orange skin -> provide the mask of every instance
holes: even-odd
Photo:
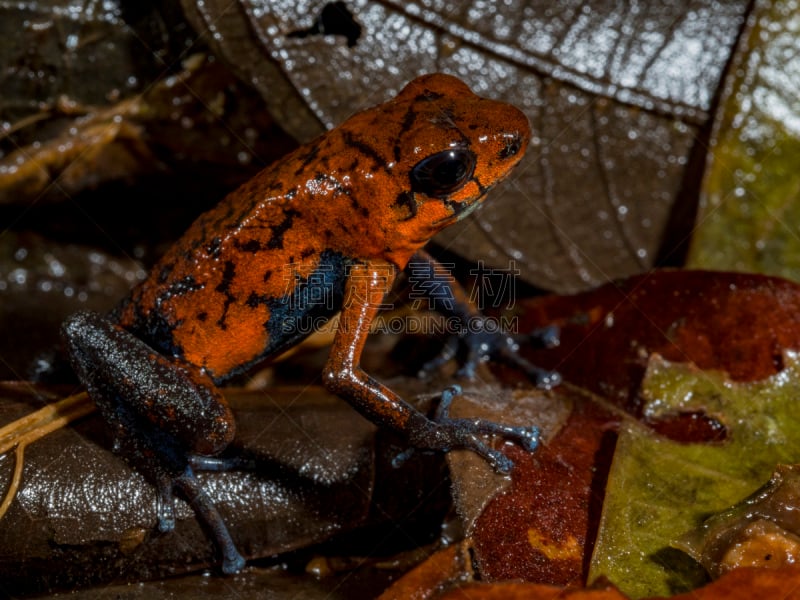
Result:
[[[201,216],[154,267],[149,278],[135,289],[119,315],[119,324],[134,331],[157,348],[166,345],[174,356],[201,368],[218,382],[284,347],[271,338],[265,325],[271,312],[264,302],[247,304],[252,293],[262,299],[286,296],[295,273],[305,277],[317,267],[322,250],[332,250],[361,264],[394,272],[404,268],[414,253],[425,245],[439,230],[456,221],[466,208],[483,200],[488,189],[507,175],[523,154],[530,133],[526,117],[514,107],[477,97],[457,78],[438,74],[419,78],[407,86],[394,100],[355,115],[340,126],[269,167],[226,197],[218,206]],[[415,194],[416,216],[410,216],[409,206],[396,200],[408,189],[409,171],[423,157],[455,145],[467,145],[478,156],[473,179],[444,202]],[[154,340],[142,323],[148,320],[159,320],[158,335],[171,335],[172,340]],[[498,156],[512,143],[519,145],[517,154],[501,160]],[[382,290],[388,292],[391,281]]]
[[[74,368],[127,450],[165,495],[177,488],[187,495],[223,550],[225,572],[235,572],[243,563],[222,522],[191,473],[191,461],[175,458],[193,453],[212,455],[224,449],[234,436],[234,418],[216,384],[288,348],[313,331],[287,325],[309,317],[325,319],[341,311],[339,325],[323,376],[324,384],[374,422],[406,434],[412,446],[444,450],[467,446],[506,470],[502,455],[481,443],[475,434],[498,433],[535,447],[536,431],[474,420],[469,422],[446,418],[447,397],[438,419],[429,419],[365,373],[358,364],[371,323],[398,273],[415,257],[429,265],[432,279],[449,281],[445,270],[421,249],[438,231],[464,217],[484,199],[488,189],[506,176],[523,155],[531,132],[525,115],[512,106],[476,96],[457,78],[436,73],[412,80],[393,100],[362,112],[269,167],[226,197],[217,207],[199,217],[109,318],[82,312],[65,322],[63,330]],[[478,314],[456,290],[454,296],[462,318]],[[170,527],[170,515],[162,516],[162,530]]]

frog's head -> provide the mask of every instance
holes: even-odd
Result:
[[[479,97],[457,78],[442,74],[433,74],[420,77],[410,82],[390,104],[399,117],[399,129],[393,150],[395,177],[403,186],[394,203],[400,222],[406,221],[410,229],[415,223],[430,235],[467,215],[479,205],[491,187],[506,177],[523,156],[530,136],[530,128],[526,116],[512,105]]]
[[[523,156],[530,136],[528,120],[520,110],[508,104],[479,97],[457,78],[442,74],[420,76],[408,84],[394,99],[355,115],[325,137],[322,145],[309,155],[318,161],[325,157],[324,172],[329,173],[336,164],[339,170],[334,173],[341,189],[346,189],[354,210],[349,222],[349,231],[363,231],[371,234],[358,240],[357,248],[348,251],[378,254],[391,260],[400,266],[438,231],[466,216],[479,205],[491,187],[506,177]],[[317,211],[329,223],[337,220],[339,207],[326,198]],[[339,236],[345,240],[352,239],[352,234]]]

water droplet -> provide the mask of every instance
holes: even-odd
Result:
[[[19,268],[12,271],[9,275],[9,279],[15,283],[19,285],[24,285],[27,280],[27,270]]]

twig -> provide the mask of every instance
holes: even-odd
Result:
[[[81,392],[44,407],[1,428],[0,429],[0,454],[6,453],[15,447],[15,466],[9,487],[0,506],[0,520],[4,516],[15,496],[21,482],[24,458],[24,450],[27,445],[80,418],[91,413],[95,410],[95,406],[86,392]]]

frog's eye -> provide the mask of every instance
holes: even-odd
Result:
[[[414,192],[419,192],[435,198],[443,198],[453,193],[465,185],[472,177],[476,162],[475,155],[468,150],[456,148],[440,152],[427,157],[416,164],[412,169],[410,175],[411,187]]]

